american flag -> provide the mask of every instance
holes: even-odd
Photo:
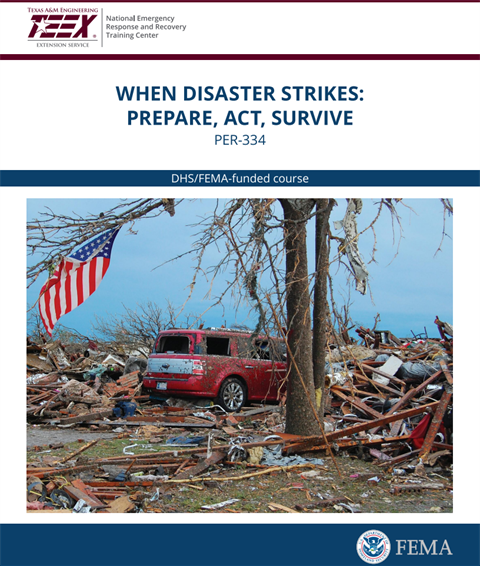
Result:
[[[70,256],[61,259],[54,272],[41,289],[39,301],[40,315],[47,332],[51,337],[54,326],[60,317],[70,312],[85,301],[98,287],[108,269],[113,244],[120,228],[116,228],[96,237]]]

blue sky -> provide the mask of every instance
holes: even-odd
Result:
[[[371,328],[377,311],[382,316],[378,329],[388,329],[401,337],[422,332],[425,325],[430,336],[438,337],[438,332],[433,322],[435,315],[452,323],[453,314],[453,284],[452,240],[445,237],[441,252],[435,254],[440,242],[443,222],[443,209],[439,199],[405,199],[404,203],[413,208],[415,213],[403,206],[398,206],[403,226],[403,235],[397,257],[395,257],[400,232],[396,228],[394,244],[390,214],[385,211],[375,227],[377,238],[376,264],[369,263],[371,295],[362,296],[352,288],[350,313],[355,323]],[[194,264],[190,255],[156,269],[160,264],[191,249],[199,229],[191,226],[215,208],[215,198],[181,202],[173,218],[163,214],[160,218],[136,222],[137,235],[129,234],[125,226],[116,239],[109,270],[97,291],[82,305],[60,319],[60,323],[87,335],[91,334],[91,325],[95,315],[104,316],[123,312],[122,304],[132,308],[151,299],[163,308],[169,299],[174,306],[180,306],[187,298]],[[28,220],[34,219],[47,206],[58,214],[75,212],[81,216],[106,210],[118,201],[114,199],[28,199],[27,204]],[[248,317],[249,307],[245,304],[236,312],[234,299],[226,302],[225,311],[219,307],[212,309],[204,318],[207,326],[245,324],[253,328],[256,322]],[[210,285],[204,280],[197,284],[192,299],[185,309],[185,313],[202,313],[212,302],[204,297]],[[348,293],[343,268],[338,271],[333,265],[336,300],[339,307]],[[364,208],[358,220],[359,230],[371,223],[376,213],[375,200],[364,198]],[[374,236],[369,232],[361,236],[358,245],[366,263],[370,260]],[[46,278],[41,278],[26,292],[29,306],[34,303]],[[331,220],[342,220],[346,204],[345,199],[337,199],[338,205],[332,212]],[[308,230],[309,261],[313,266],[314,228],[313,223]],[[213,295],[221,293],[224,279],[230,279],[227,271],[213,286]],[[204,265],[213,264],[218,256],[214,250],[209,250]],[[452,236],[452,219],[447,217],[447,233]],[[343,235],[332,227],[333,235]]]

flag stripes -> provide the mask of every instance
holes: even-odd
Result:
[[[59,318],[83,303],[88,297],[94,293],[108,270],[112,245],[119,229],[115,229],[108,232],[93,243],[89,243],[70,257],[64,258],[60,261],[53,274],[43,286],[40,293],[39,304],[40,315],[47,332],[51,336],[54,327]]]

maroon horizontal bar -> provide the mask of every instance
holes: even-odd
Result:
[[[294,4],[303,3],[411,3],[415,4],[426,3],[450,3],[454,4],[471,3],[479,3],[480,0],[140,0],[145,3],[180,3],[184,4],[191,3],[279,3],[290,3]],[[135,3],[139,0],[102,0],[102,3]],[[49,0],[49,3],[78,3],[78,0]],[[25,0],[0,0],[0,3],[26,3]],[[27,4],[41,3],[45,3],[45,0],[30,0]],[[89,3],[89,0],[82,0],[82,3]],[[98,3],[91,0],[90,3]]]
[[[480,54],[6,54],[0,55],[0,59],[7,60],[124,60],[192,61],[234,60],[268,60],[272,61],[281,60],[342,61],[346,60],[369,61],[373,60],[396,61],[435,61],[440,60],[444,61],[473,60],[480,60]]]

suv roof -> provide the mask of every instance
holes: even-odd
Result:
[[[197,333],[209,333],[230,334],[250,336],[252,335],[254,331],[250,329],[237,329],[217,327],[209,327],[205,328],[198,329],[186,328],[172,328],[163,330],[158,334],[169,333],[182,333],[186,332]],[[269,335],[268,338],[277,338],[282,339],[282,337],[278,336]],[[258,335],[259,338],[266,338],[266,336],[262,334]]]

